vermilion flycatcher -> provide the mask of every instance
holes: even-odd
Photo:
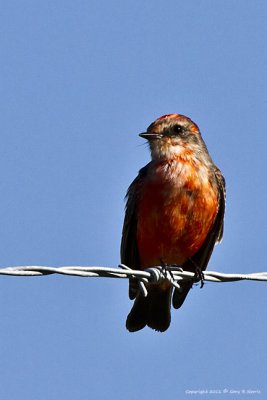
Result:
[[[190,119],[180,114],[169,114],[159,118],[148,127],[147,131],[139,135],[148,140],[151,152],[152,161],[140,170],[138,175],[128,189],[127,196],[126,212],[123,229],[121,248],[121,262],[132,268],[144,270],[149,267],[161,265],[179,265],[185,270],[193,272],[205,270],[207,266],[215,244],[221,240],[223,232],[223,224],[225,205],[225,181],[220,171],[213,162],[202,138],[198,126]],[[164,280],[156,284],[147,284],[148,296],[144,297],[139,293],[136,280],[130,278],[129,293],[130,300],[136,298],[132,309],[127,318],[126,327],[131,332],[139,330],[146,326],[162,332],[168,329],[171,319],[170,311],[172,298],[173,308],[180,308],[193,284],[182,280],[181,291],[175,289],[172,297],[173,288],[168,280]]]

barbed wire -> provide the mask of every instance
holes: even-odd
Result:
[[[163,267],[159,266],[147,269],[143,271],[132,269],[123,264],[119,264],[118,268],[94,266],[64,266],[58,267],[36,266],[28,266],[6,267],[0,269],[0,275],[13,276],[44,276],[54,274],[69,275],[73,276],[86,277],[124,278],[137,278],[141,292],[145,297],[147,294],[146,283],[156,283],[163,279],[168,279],[174,287],[179,288],[182,280],[191,280],[193,284],[199,281],[220,282],[231,282],[243,280],[267,281],[267,272],[261,272],[246,274],[223,273],[214,271],[204,271],[201,273],[201,277],[192,272],[182,270],[182,268],[175,266],[169,266]]]

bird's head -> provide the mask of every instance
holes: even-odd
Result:
[[[146,132],[140,134],[139,136],[148,140],[151,152],[152,160],[171,159],[190,153],[200,152],[204,150],[207,151],[206,147],[202,139],[198,126],[188,117],[178,114],[170,114],[161,116],[148,127]]]

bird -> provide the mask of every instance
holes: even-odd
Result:
[[[174,265],[180,266],[183,270],[198,273],[206,269],[215,244],[221,241],[223,234],[226,192],[225,187],[225,180],[219,168],[214,164],[198,127],[190,118],[180,114],[167,114],[160,117],[150,124],[146,131],[138,135],[147,140],[149,145],[151,156],[151,161],[141,169],[129,187],[126,196],[125,216],[123,226],[121,244],[121,262],[133,269],[144,270],[150,267]],[[159,282],[146,284],[147,296],[143,296],[139,291],[137,279],[129,278],[129,298],[135,301],[126,321],[126,327],[129,332],[139,331],[147,326],[159,332],[164,332],[169,328],[171,320],[171,302],[174,309],[180,308],[192,286],[192,281],[181,281],[179,289],[172,286],[169,280],[164,279]]]

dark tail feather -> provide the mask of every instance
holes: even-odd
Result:
[[[176,309],[180,308],[183,304],[188,294],[188,293],[192,287],[192,283],[190,282],[185,282],[180,284],[181,289],[179,290],[176,288],[175,288],[172,300],[173,307]]]
[[[127,318],[126,323],[126,327],[130,332],[134,332],[142,329],[146,326],[147,322],[148,314],[148,297],[144,297],[139,294],[136,298],[134,302],[134,304]]]
[[[170,324],[171,320],[171,311],[170,313],[171,306],[171,302],[172,286],[163,289],[159,286],[152,286],[150,292],[150,297],[148,318],[147,325],[151,328],[157,331],[163,332],[167,330]]]
[[[138,281],[138,280],[134,278],[130,278],[129,281],[129,297],[131,300],[135,299],[138,293],[139,288]]]
[[[127,318],[126,325],[127,329],[131,332],[137,331],[143,328],[147,325],[151,328],[157,331],[163,332],[167,330],[170,324],[171,318],[170,310],[171,304],[171,300],[172,286],[164,288],[158,285],[148,287],[148,293],[147,297],[144,297],[139,294],[135,300],[133,307]]]

